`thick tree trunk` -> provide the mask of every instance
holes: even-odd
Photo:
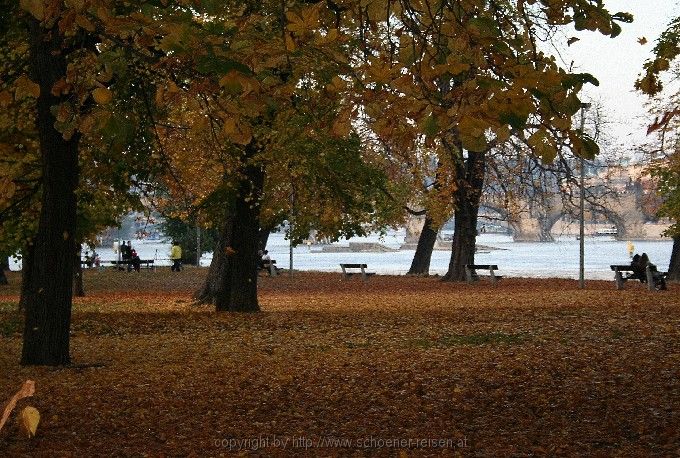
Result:
[[[445,281],[465,281],[465,264],[474,264],[474,259],[477,231],[477,220],[480,200],[483,188],[485,169],[485,152],[468,152],[468,158],[457,162],[456,169],[458,180],[458,186],[454,194],[455,198],[455,220],[452,247],[452,253],[447,274],[441,279]]]
[[[5,270],[9,270],[9,265],[8,258],[3,255],[0,258],[0,285],[6,285],[8,284],[8,280],[5,274]]]
[[[29,292],[31,289],[31,275],[33,259],[33,243],[28,243],[22,253],[22,278],[19,305],[19,310],[25,310],[25,306]]]
[[[668,270],[668,279],[672,281],[680,281],[680,236],[674,236],[673,239],[673,244],[671,256],[669,265]]]
[[[260,227],[258,236],[259,238],[258,250],[265,250],[267,245],[270,234],[272,230],[272,228],[268,227],[265,228],[261,228]]]
[[[227,260],[225,251],[227,246],[229,246],[230,235],[225,230],[227,226],[226,222],[223,222],[220,234],[213,251],[213,255],[206,279],[201,289],[196,292],[194,296],[198,303],[207,304],[215,304],[221,288],[221,282],[224,277],[225,273],[223,272],[226,267]],[[231,225],[228,229],[231,230]]]
[[[74,254],[76,250],[76,200],[75,191],[78,180],[78,135],[67,140],[54,128],[55,120],[50,108],[60,103],[60,99],[51,94],[53,85],[66,75],[66,62],[62,48],[62,37],[57,26],[50,30],[43,29],[38,20],[28,19],[31,38],[30,47],[31,78],[40,85],[40,95],[37,102],[37,127],[40,145],[43,183],[42,205],[37,234],[33,240],[33,258],[29,265],[30,270],[25,299],[25,323],[21,364],[26,365],[64,365],[70,363],[69,336],[71,313]]]
[[[226,262],[224,268],[220,270],[219,292],[216,301],[216,311],[254,312],[259,311],[257,295],[257,271],[259,243],[258,235],[260,226],[259,222],[260,204],[264,181],[264,170],[256,164],[246,164],[244,171],[245,178],[241,183],[232,207],[228,213],[224,230]],[[246,160],[252,158],[257,151],[253,141],[246,148]]]
[[[215,304],[220,293],[220,282],[226,273],[227,259],[226,252],[226,248],[231,245],[231,238],[226,234],[230,234],[233,229],[233,225],[230,221],[228,232],[226,229],[227,224],[224,222],[222,232],[214,250],[212,259],[206,279],[201,289],[196,292],[194,296],[198,303],[205,304]],[[271,230],[270,228],[260,228],[258,236],[259,241],[258,250],[265,250]],[[226,292],[222,296],[226,296],[230,293]]]
[[[418,242],[411,266],[407,274],[412,275],[428,275],[430,266],[432,253],[437,239],[437,229],[433,227],[433,222],[429,215],[426,215],[424,225],[419,237]]]

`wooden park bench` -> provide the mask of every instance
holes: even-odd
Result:
[[[466,280],[468,284],[479,280],[479,275],[476,270],[485,270],[489,272],[489,276],[492,284],[494,284],[503,277],[496,275],[494,271],[499,269],[497,265],[480,265],[466,264],[465,267]]]
[[[343,278],[348,278],[355,274],[361,274],[362,280],[366,281],[369,276],[375,275],[375,272],[366,272],[367,264],[359,264],[345,263],[341,263],[340,266],[342,270]],[[349,270],[357,270],[357,268],[361,272],[349,272]]]
[[[132,261],[128,260],[122,261],[115,260],[113,261],[106,261],[109,263],[114,267],[115,267],[119,270],[124,270],[125,266],[126,267],[132,268]],[[153,269],[155,272],[155,265],[153,259],[140,259],[140,268]]]
[[[655,291],[658,286],[662,286],[658,289],[665,289],[665,280],[667,277],[668,273],[656,271],[656,268],[652,269],[652,267],[648,264],[645,269],[644,273],[631,265],[611,265],[610,268],[615,274],[616,290],[624,290],[625,282],[629,280],[638,280],[642,283],[647,283],[649,291]]]

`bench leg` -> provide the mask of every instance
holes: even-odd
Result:
[[[367,276],[364,268],[362,266],[361,269],[362,280],[365,281],[367,280]]]
[[[343,276],[343,280],[348,278],[348,276],[344,266],[341,266]]]
[[[275,265],[272,263],[270,263],[269,266],[269,273],[271,277],[273,277],[277,276],[277,273]]]
[[[616,270],[615,273],[616,289],[619,290],[623,290],[624,288],[624,280],[620,271]]]
[[[494,270],[492,269],[490,269],[490,275],[491,283],[495,285],[497,282],[497,278],[494,273]]]
[[[656,287],[654,278],[653,273],[650,268],[651,267],[647,266],[645,272],[646,277],[649,291],[655,291]]]

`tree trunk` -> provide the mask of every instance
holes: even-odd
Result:
[[[480,200],[483,189],[486,159],[485,152],[468,152],[468,158],[456,161],[456,172],[458,179],[458,187],[454,193],[455,199],[455,218],[451,257],[448,271],[442,279],[444,281],[465,281],[465,264],[474,264],[474,259],[477,231],[477,220]]]
[[[21,365],[64,365],[70,363],[69,336],[71,313],[74,254],[76,250],[76,198],[75,191],[78,180],[78,136],[74,135],[67,141],[54,127],[56,121],[50,109],[62,101],[51,93],[53,85],[66,75],[66,61],[62,47],[62,39],[57,25],[50,30],[44,30],[36,19],[28,19],[30,35],[30,60],[31,78],[40,85],[40,94],[37,101],[37,127],[39,138],[42,167],[43,190],[41,210],[37,233],[33,241],[33,253],[25,298],[25,323]]]
[[[259,236],[259,241],[258,250],[265,250],[267,245],[270,234],[273,228],[267,227],[265,228],[260,228],[259,231],[258,238]]]
[[[231,245],[231,239],[229,235],[233,229],[231,221],[227,232],[226,228],[227,224],[224,222],[222,232],[214,250],[212,259],[206,279],[201,289],[196,292],[194,296],[198,303],[203,304],[215,304],[220,293],[220,280],[226,274],[225,270],[227,265],[226,248]],[[259,243],[258,250],[265,249],[271,232],[271,228],[261,228],[258,235]],[[225,295],[229,294],[225,291]]]
[[[668,280],[673,281],[680,281],[680,236],[674,236],[673,239],[673,244],[671,256],[669,265],[668,270]]]
[[[259,243],[258,235],[260,227],[259,221],[260,203],[264,181],[264,170],[259,166],[248,162],[243,169],[245,178],[241,181],[238,192],[226,219],[224,231],[226,262],[224,268],[219,271],[220,278],[218,295],[216,299],[216,311],[253,312],[260,311],[257,296],[257,271]],[[253,157],[257,151],[253,140],[246,148],[246,161]]]
[[[6,285],[8,284],[8,280],[5,274],[5,270],[9,270],[9,265],[8,258],[3,255],[0,258],[0,285]]]
[[[218,296],[220,292],[221,282],[225,274],[223,271],[226,267],[227,262],[225,249],[230,245],[230,232],[226,232],[227,226],[226,222],[222,222],[222,230],[216,243],[213,251],[213,255],[206,279],[201,289],[196,292],[194,296],[198,303],[205,304],[215,304]],[[231,230],[231,225],[228,229]]]
[[[19,306],[19,311],[24,310],[28,295],[28,293],[31,289],[31,276],[33,257],[33,243],[29,242],[22,253],[22,275],[20,295]]]
[[[418,242],[411,266],[407,274],[412,275],[428,275],[430,266],[432,253],[437,239],[437,229],[433,227],[433,222],[429,215],[426,215],[424,225],[419,237]]]

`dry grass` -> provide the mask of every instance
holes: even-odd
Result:
[[[26,378],[36,380],[37,396],[20,404],[37,406],[43,417],[36,439],[18,439],[14,422],[0,432],[0,455],[21,456],[214,456],[244,453],[260,456],[302,454],[310,456],[395,455],[400,451],[410,455],[669,455],[680,454],[680,287],[673,284],[668,292],[649,293],[639,284],[629,284],[626,291],[614,291],[613,282],[589,282],[586,291],[578,291],[576,281],[505,279],[495,287],[483,282],[472,286],[441,283],[434,278],[374,277],[365,283],[356,277],[344,282],[338,274],[302,274],[260,279],[261,314],[216,314],[209,308],[192,305],[191,293],[200,283],[205,271],[188,269],[177,275],[167,271],[152,273],[86,272],[87,297],[74,301],[72,353],[74,364],[102,364],[91,368],[24,368],[17,364],[21,348],[20,319],[14,311],[19,278],[10,276],[11,285],[0,289],[0,400],[8,399]],[[449,439],[449,443],[425,442],[421,439]]]

